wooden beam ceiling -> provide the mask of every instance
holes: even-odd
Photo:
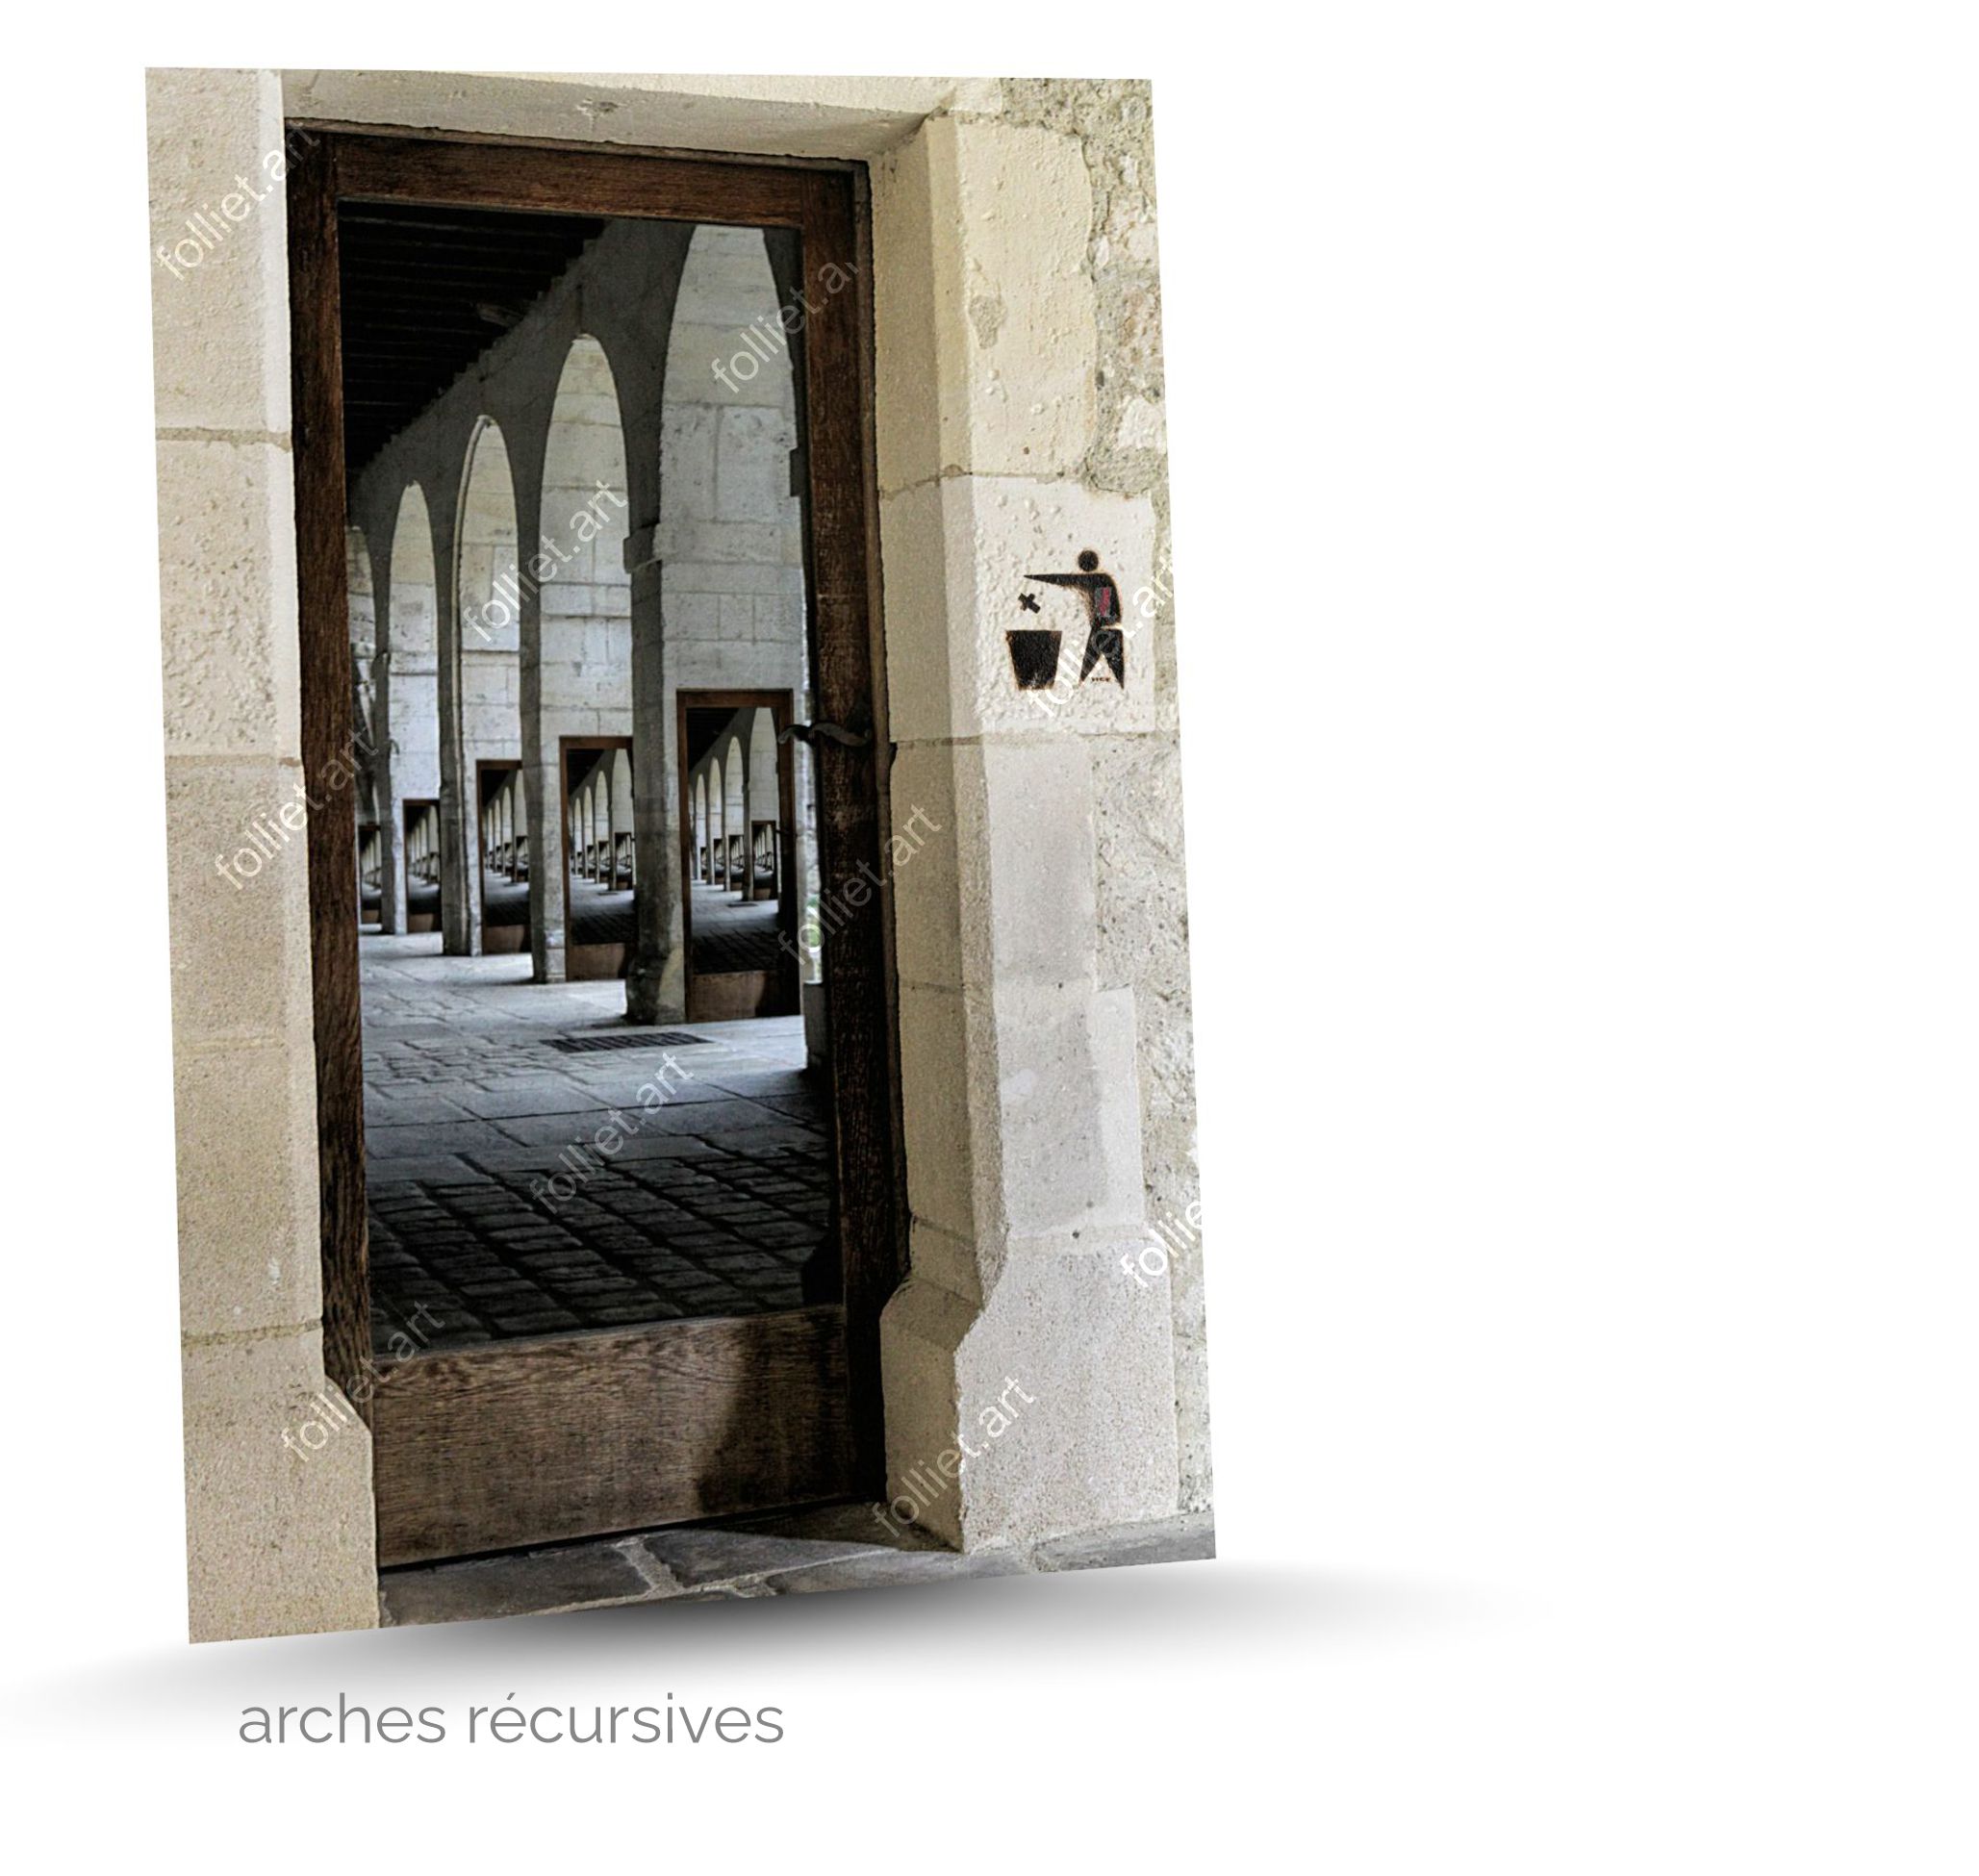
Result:
[[[346,470],[353,480],[387,443],[433,403],[551,288],[607,224],[595,217],[373,203],[344,203],[339,210]]]

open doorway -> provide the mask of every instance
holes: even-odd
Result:
[[[308,764],[329,773],[369,695],[377,723],[359,813],[310,830],[324,1219],[325,1336],[333,1372],[372,1417],[380,1562],[441,1558],[871,1491],[880,1477],[876,1318],[901,1271],[881,908],[866,900],[806,951],[803,908],[877,859],[883,739],[874,735],[870,527],[852,195],[847,172],[339,136],[292,179]],[[349,898],[376,880],[378,919],[362,926]],[[817,717],[836,732],[822,752],[794,740]]]
[[[520,761],[513,758],[479,758],[476,767],[476,798],[479,807],[478,846],[482,948],[489,954],[516,953],[528,950],[528,866],[526,818]]]
[[[435,933],[441,928],[443,889],[441,871],[440,804],[437,799],[407,798],[402,803],[405,895],[404,930],[412,934]]]
[[[632,736],[561,738],[561,805],[566,818],[565,878],[566,976],[572,980],[624,977],[634,949],[636,867],[633,823]]]
[[[678,792],[687,1015],[704,1021],[799,1016],[800,983],[813,977],[799,946],[800,919],[814,867],[812,823],[799,824],[789,691],[692,692],[682,689],[678,698]]]

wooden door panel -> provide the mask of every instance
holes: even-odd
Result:
[[[378,1561],[392,1565],[846,1496],[850,1488],[845,1406],[844,1310],[837,1305],[755,1317],[692,1320],[622,1331],[500,1343],[410,1358],[388,1369],[373,1397]]]

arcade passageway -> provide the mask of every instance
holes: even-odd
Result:
[[[829,1258],[829,1121],[812,1085],[825,1032],[818,952],[805,937],[818,878],[810,750],[783,730],[810,714],[798,381],[802,341],[796,243],[786,231],[347,203],[340,214],[368,1234],[374,1348],[381,1356],[524,1337],[799,1308],[838,1295]]]

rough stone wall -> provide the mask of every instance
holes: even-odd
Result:
[[[874,166],[879,447],[896,827],[919,805],[955,820],[954,873],[904,869],[896,887],[913,1274],[885,1320],[890,1473],[898,1483],[995,1401],[1002,1376],[1037,1376],[1056,1398],[915,1515],[967,1543],[1012,1541],[1105,1518],[1150,1517],[1207,1501],[1207,1434],[1201,1382],[1200,1284],[1191,1269],[1125,1272],[1159,1223],[1188,1214],[1195,1193],[1172,645],[1161,570],[1166,522],[1154,325],[1146,91],[1140,87],[1008,83],[943,115]],[[1125,588],[1129,630],[1125,687],[1078,681],[1083,617],[1056,611],[1073,664],[1049,693],[1016,690],[1003,644],[1030,572],[1068,563],[1086,547]]]
[[[1154,724],[1150,734],[1094,739],[1099,951],[1101,979],[1135,990],[1149,1217],[1164,1229],[1173,1297],[1183,1510],[1206,1508],[1211,1488],[1205,1301],[1200,1224],[1179,711],[1175,676],[1171,516],[1168,485],[1151,89],[1141,81],[1004,80],[1003,117],[1078,140],[1093,194],[1087,260],[1098,324],[1095,423],[1077,476],[1087,487],[1149,500],[1156,521],[1152,566],[1136,570],[1126,596],[1129,621],[1153,647],[1155,681]]]

